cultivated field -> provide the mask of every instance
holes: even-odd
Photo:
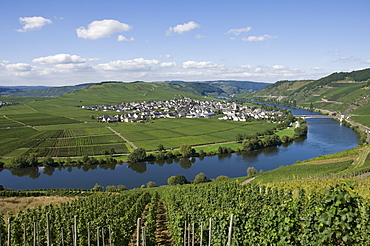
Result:
[[[163,144],[167,148],[177,148],[184,144],[191,145],[200,145],[235,141],[237,134],[252,134],[258,132],[262,132],[275,126],[274,124],[259,121],[253,122],[245,122],[223,121],[216,119],[210,119],[199,118],[195,119],[165,119],[155,120],[151,123],[145,124],[127,123],[111,125],[112,128],[130,141],[134,142],[137,147],[141,147],[150,150],[155,150],[159,144]]]

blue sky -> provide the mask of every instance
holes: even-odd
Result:
[[[56,86],[105,81],[159,81],[178,80],[193,81],[216,80],[245,80],[263,82],[275,82],[281,80],[316,79],[334,72],[356,70],[370,67],[370,14],[370,0],[312,0],[308,1],[294,0],[231,0],[227,1],[181,0],[104,0],[73,0],[1,0],[0,15],[0,85],[41,85]]]

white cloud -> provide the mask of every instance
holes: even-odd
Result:
[[[132,37],[129,39],[122,35],[119,35],[117,39],[117,41],[134,41],[134,38]]]
[[[79,63],[83,63],[88,61],[99,60],[96,58],[82,58],[76,55],[62,54],[59,54],[51,56],[37,58],[33,59],[34,64],[35,63],[44,64],[60,64]]]
[[[41,29],[44,25],[51,24],[52,22],[51,20],[44,18],[40,16],[37,16],[33,17],[21,17],[19,18],[19,22],[23,25],[22,29],[18,29],[15,31],[22,32],[37,30]]]
[[[364,63],[370,63],[370,60],[366,60],[368,61],[364,61]]]
[[[261,36],[250,36],[246,38],[242,38],[242,41],[252,42],[263,41],[274,38],[278,38],[276,37],[275,37],[268,35],[265,35]]]
[[[217,64],[214,63],[209,61],[198,62],[194,61],[187,61],[183,63],[183,68],[187,69],[192,68],[202,69],[203,68],[210,68],[217,67]]]
[[[176,63],[174,62],[162,62],[160,65],[160,67],[165,68],[172,67],[176,66]]]
[[[170,36],[173,33],[184,34],[182,33],[188,32],[196,28],[200,28],[200,25],[194,22],[194,21],[190,21],[187,23],[177,25],[174,27],[170,27],[166,33],[166,36]]]
[[[314,67],[310,70],[319,71],[323,69],[320,67]]]
[[[26,72],[31,71],[34,67],[32,65],[24,63],[17,63],[15,64],[11,64],[5,65],[5,68],[8,70],[18,72]]]
[[[168,54],[164,56],[167,58],[171,58],[172,56]]]
[[[95,40],[95,39],[108,37],[113,34],[118,32],[127,31],[131,30],[132,27],[128,24],[122,23],[116,20],[108,19],[104,19],[106,20],[98,21],[94,21],[89,24],[87,28],[81,27],[77,29],[76,30],[78,37],[86,39]]]
[[[352,56],[353,57],[341,57],[337,60],[347,62],[360,60],[361,58],[360,57],[356,57]]]
[[[205,38],[206,36],[198,34],[194,37],[197,38]]]
[[[244,32],[248,32],[253,28],[251,27],[244,27],[246,28],[232,29],[228,30],[225,34],[230,34],[239,35]]]
[[[110,61],[112,62],[97,65],[96,68],[99,70],[117,71],[122,70],[148,70],[153,66],[159,64],[159,60],[146,60],[143,58],[135,58],[137,59],[129,60],[124,60]]]

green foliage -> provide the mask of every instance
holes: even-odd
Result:
[[[195,153],[195,150],[189,145],[182,145],[179,150],[182,156],[182,157],[186,158],[191,156],[191,155]]]
[[[177,185],[177,184],[181,185],[189,183],[185,176],[183,175],[179,175],[175,176],[171,176],[167,181],[169,185]]]
[[[258,172],[256,168],[252,167],[248,167],[247,170],[247,175],[249,176],[253,176],[257,174]]]
[[[220,181],[229,179],[229,177],[224,175],[221,175],[217,177],[216,180],[216,181]]]
[[[195,184],[204,183],[209,181],[205,174],[204,173],[200,173],[196,175],[194,180],[193,183]]]
[[[54,166],[58,163],[55,163],[53,158],[51,156],[47,156],[43,159],[43,163],[42,161],[43,166],[48,167]]]
[[[130,154],[128,157],[128,161],[133,163],[143,161],[146,159],[146,150],[142,148],[137,148],[139,149],[136,149],[131,153]]]
[[[152,188],[156,186],[155,182],[151,181],[149,181],[146,185],[147,188]]]
[[[18,157],[14,157],[11,161],[12,168],[13,167],[18,167],[22,168],[27,167],[31,167],[38,166],[39,163],[37,158],[35,154],[30,154],[28,155],[22,155]]]
[[[164,151],[165,149],[164,145],[163,144],[159,144],[157,148],[158,151]]]
[[[95,191],[103,191],[104,187],[96,183],[92,189],[90,190]]]

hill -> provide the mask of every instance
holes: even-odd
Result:
[[[248,97],[255,100],[283,104],[281,105],[299,106],[308,108],[312,105],[311,107],[344,113],[349,113],[355,109],[369,103],[370,99],[369,93],[370,77],[370,69],[359,70],[359,71],[335,73],[317,80],[289,81],[280,81],[270,85],[259,91],[251,93]]]
[[[94,84],[92,83],[86,83],[88,84],[83,84],[71,86],[54,87],[36,86],[28,86],[0,87],[0,96],[13,96],[34,97],[56,97],[73,92],[79,90],[87,88],[92,85]]]
[[[219,88],[220,90],[218,95],[222,95],[229,96],[242,93],[256,91],[260,90],[264,88],[270,84],[270,83],[259,82],[245,81],[223,80],[217,80],[215,81],[202,81],[196,82],[174,81],[170,81],[170,83],[184,84],[184,83],[188,84],[205,85],[203,84],[211,85],[211,86]]]

